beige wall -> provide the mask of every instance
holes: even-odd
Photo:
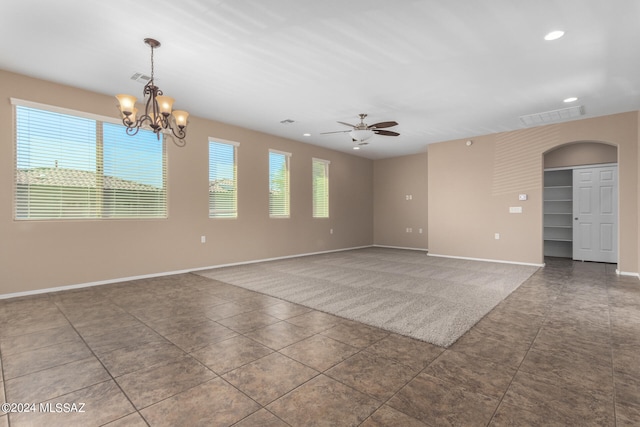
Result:
[[[0,71],[0,219],[0,294],[26,292],[41,289],[198,268],[223,264],[369,245],[373,244],[372,194],[373,162],[366,159],[195,117],[190,118],[186,148],[179,148],[168,142],[169,218],[164,220],[16,221],[12,209],[14,156],[12,97],[112,117],[117,116],[116,100],[112,97]],[[208,140],[210,136],[238,142],[239,217],[235,219],[208,219]],[[291,219],[269,219],[268,214],[268,148],[291,152]],[[312,219],[311,176],[312,157],[330,160],[330,219]],[[199,243],[202,235],[206,236],[207,243]]]
[[[428,199],[427,186],[427,153],[412,155],[374,161],[374,208],[373,212],[374,232],[374,244],[378,245],[422,249],[428,249],[428,221],[427,203]],[[406,200],[409,195],[411,200]],[[407,229],[412,229],[408,234]]]
[[[542,177],[544,152],[568,143],[584,141],[609,143],[618,146],[620,205],[620,227],[619,268],[624,272],[638,272],[639,257],[638,234],[638,190],[640,186],[638,179],[638,112],[620,114],[490,135],[474,138],[474,144],[468,148],[463,141],[452,141],[430,145],[428,153],[428,181],[429,249],[432,254],[532,263],[543,263],[542,234]],[[509,214],[510,206],[523,206],[523,214]],[[520,193],[529,195],[527,201],[521,202],[517,198]],[[500,233],[500,240],[494,240],[494,233]]]
[[[552,150],[544,154],[544,168],[556,168],[587,165],[613,163],[617,163],[617,146],[591,142],[569,144]]]
[[[617,145],[620,181],[620,271],[637,273],[640,262],[639,218],[640,111],[478,137],[470,148],[461,140],[430,145],[427,153],[373,161],[216,122],[191,117],[187,147],[179,148],[169,144],[169,220],[14,221],[12,208],[14,155],[13,116],[9,98],[13,97],[113,117],[117,116],[114,98],[1,71],[0,75],[0,150],[0,295],[48,288],[112,280],[122,278],[373,244],[428,249],[433,254],[534,263],[542,263],[542,176],[544,153],[567,143],[589,141]],[[238,142],[239,219],[207,219],[207,141],[209,136]],[[269,148],[292,152],[292,215],[290,219],[268,219],[267,179]],[[311,219],[311,157],[330,159],[330,219]],[[508,206],[523,206],[523,214],[508,214]],[[528,194],[528,201],[518,202],[518,193]],[[207,244],[200,243],[201,235],[207,236]],[[500,233],[501,239],[495,241],[493,233]]]

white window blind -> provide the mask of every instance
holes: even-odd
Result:
[[[209,144],[209,218],[237,218],[237,146],[240,145],[236,143],[215,141],[210,139]]]
[[[287,218],[290,216],[289,167],[290,158],[291,154],[273,150],[269,150],[269,213],[271,218]]]
[[[15,104],[15,142],[16,146],[15,189],[15,218],[19,220],[103,218],[167,218],[166,188],[166,157],[163,141],[150,131],[142,130],[134,137],[126,135],[123,126],[94,119]]]
[[[312,158],[312,183],[313,205],[313,218],[329,218],[329,166],[330,162],[326,160]]]

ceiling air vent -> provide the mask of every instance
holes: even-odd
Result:
[[[575,106],[572,107],[549,111],[526,115],[518,117],[525,126],[532,126],[576,118],[585,114],[584,107],[582,106]]]
[[[131,80],[144,84],[148,83],[151,78],[151,77],[142,73],[135,73],[135,74],[131,76]]]

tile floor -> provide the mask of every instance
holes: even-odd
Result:
[[[150,279],[16,299],[0,301],[0,400],[16,403],[36,403],[35,412],[0,415],[0,426],[146,426],[426,426],[458,425],[467,426],[565,426],[640,426],[640,280],[616,276],[611,265],[550,259],[545,266],[447,350],[435,346],[191,274]]]

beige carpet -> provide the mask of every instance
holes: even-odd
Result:
[[[204,276],[377,327],[445,347],[450,346],[486,314],[535,272],[538,267],[509,264],[430,257],[425,252],[375,247],[207,270],[197,273]]]

